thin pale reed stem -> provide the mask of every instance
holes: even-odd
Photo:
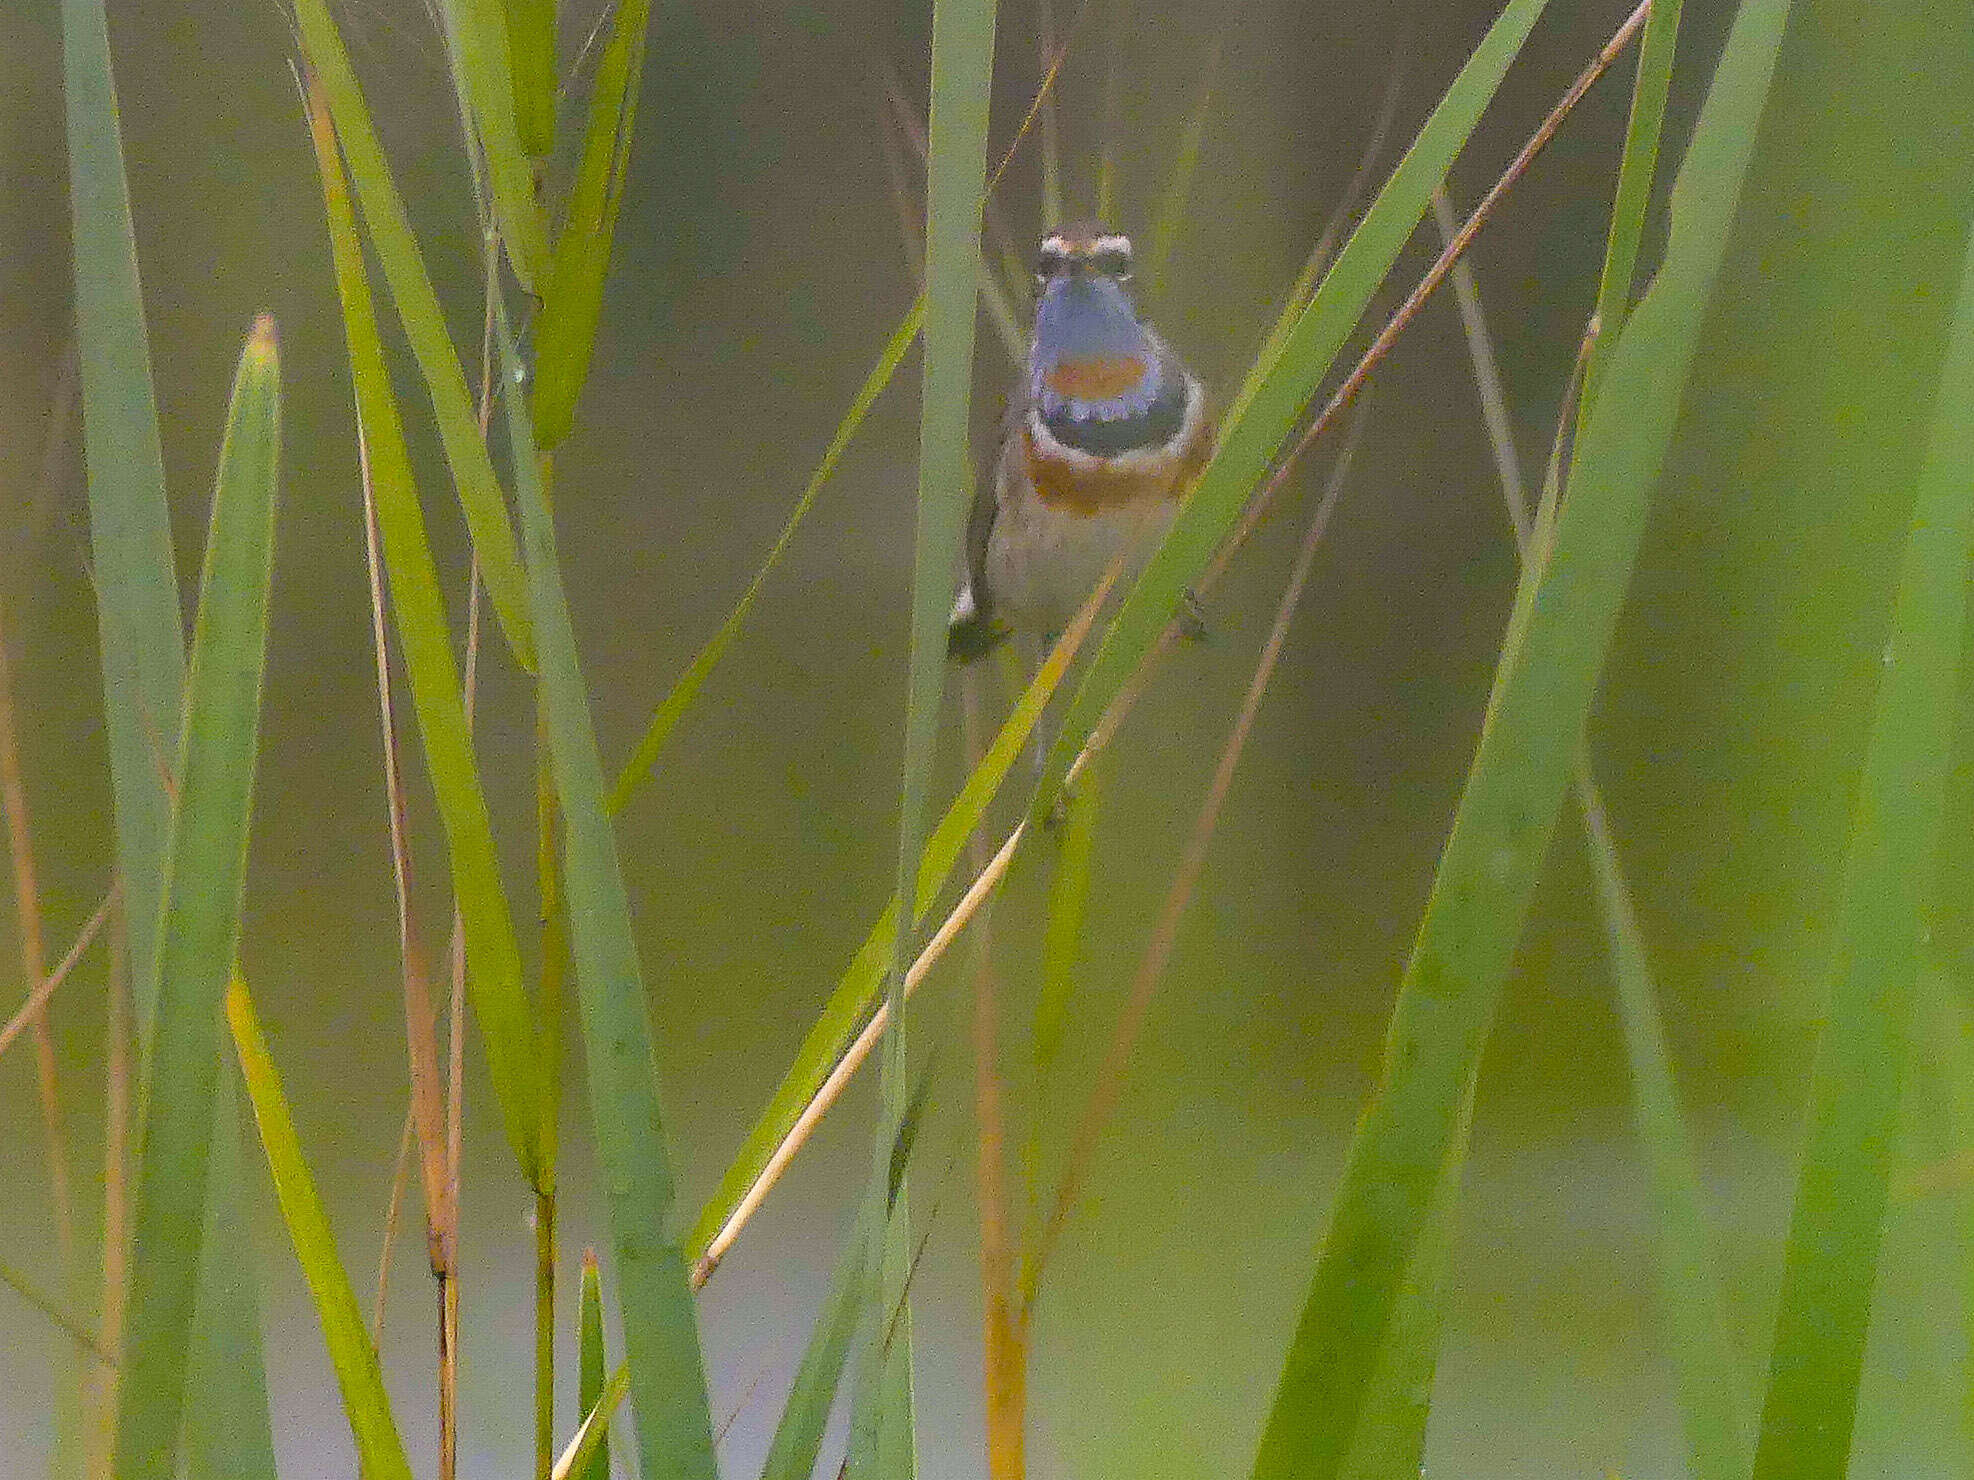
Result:
[[[389,1279],[396,1236],[400,1221],[403,1201],[409,1185],[410,1158],[415,1136],[415,1111],[408,1102],[395,1159],[381,1245],[371,1323],[372,1343],[381,1351]]]

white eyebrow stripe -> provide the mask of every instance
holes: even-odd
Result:
[[[1090,249],[1093,253],[1117,252],[1129,255],[1133,251],[1129,237],[1120,233],[1108,233],[1097,237]]]

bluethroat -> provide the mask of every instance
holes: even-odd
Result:
[[[1061,631],[1121,549],[1145,555],[1165,531],[1191,481],[1212,455],[1215,431],[1201,383],[1138,313],[1131,297],[1132,253],[1128,237],[1099,226],[1080,226],[1052,233],[1040,243],[1036,268],[1039,294],[1024,380],[1012,396],[990,474],[976,491],[968,529],[966,573],[949,623],[949,652],[969,662],[1011,631],[1045,639]]]

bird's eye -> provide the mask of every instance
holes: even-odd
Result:
[[[1046,245],[1038,253],[1036,261],[1035,272],[1038,281],[1045,281],[1062,271],[1066,261],[1065,254],[1058,248],[1052,245]]]
[[[1128,248],[1107,248],[1094,254],[1093,265],[1100,274],[1127,281],[1132,275],[1132,257]]]

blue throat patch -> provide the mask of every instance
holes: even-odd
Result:
[[[1110,279],[1069,276],[1052,280],[1038,305],[1030,357],[1030,398],[1044,426],[1062,444],[1098,456],[1115,456],[1168,444],[1183,425],[1187,402],[1186,379],[1138,319],[1123,286]],[[1077,394],[1078,385],[1101,388],[1097,394]]]

